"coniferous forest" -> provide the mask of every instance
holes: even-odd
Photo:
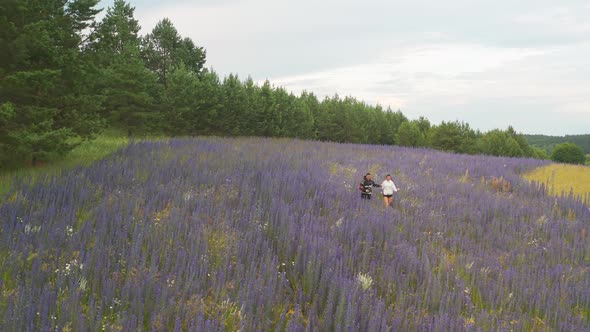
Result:
[[[350,96],[333,96],[321,99],[309,91],[296,95],[267,81],[260,83],[233,75],[221,77],[213,70],[206,67],[206,48],[183,36],[169,19],[163,18],[147,35],[140,35],[140,23],[134,16],[134,7],[122,0],[116,0],[112,6],[104,9],[98,7],[99,0],[4,0],[0,5],[0,86],[0,170],[61,158],[77,145],[110,128],[131,136],[159,135],[176,136],[193,136],[197,135],[291,137],[324,141],[428,147],[451,152],[502,156],[548,158],[544,150],[529,145],[524,137],[511,127],[483,133],[458,120],[432,124],[424,117],[410,120],[401,111],[365,103]]]

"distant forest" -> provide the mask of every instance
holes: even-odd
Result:
[[[409,119],[400,111],[367,104],[352,97],[336,95],[319,100],[311,91],[296,95],[267,81],[261,84],[232,75],[222,78],[214,71],[206,67],[206,50],[180,34],[169,19],[160,20],[149,34],[139,36],[140,24],[134,17],[135,8],[122,0],[116,0],[101,20],[97,19],[99,0],[69,0],[55,1],[5,0],[0,3],[0,133],[0,170],[61,158],[81,142],[92,139],[106,129],[112,128],[131,136],[161,135],[176,136],[204,135],[285,137],[340,142],[426,147],[459,153],[517,157],[549,158],[543,149],[531,146],[525,137],[513,128],[497,129],[483,133],[473,129],[467,123],[456,121],[431,124],[427,118]]]
[[[576,144],[582,148],[585,154],[590,154],[590,134],[586,135],[574,135],[558,136],[536,135],[524,135],[527,141],[530,145],[544,150],[551,154],[555,146],[558,144],[567,142]]]

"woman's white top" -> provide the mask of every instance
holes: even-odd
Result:
[[[392,195],[393,193],[398,191],[398,189],[392,180],[385,180],[381,183],[383,194],[386,195]]]

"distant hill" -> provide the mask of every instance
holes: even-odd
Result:
[[[574,143],[578,145],[583,149],[585,154],[590,154],[590,134],[585,135],[574,135],[558,136],[536,135],[523,135],[526,139],[530,145],[541,148],[551,153],[555,145],[566,142]]]

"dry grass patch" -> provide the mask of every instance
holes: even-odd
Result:
[[[573,190],[574,195],[584,198],[588,202],[590,199],[590,166],[559,164],[551,164],[547,166],[538,168],[525,174],[524,176],[527,180],[540,182],[545,184],[549,193],[558,196],[562,194],[562,193],[569,194],[570,190]]]

